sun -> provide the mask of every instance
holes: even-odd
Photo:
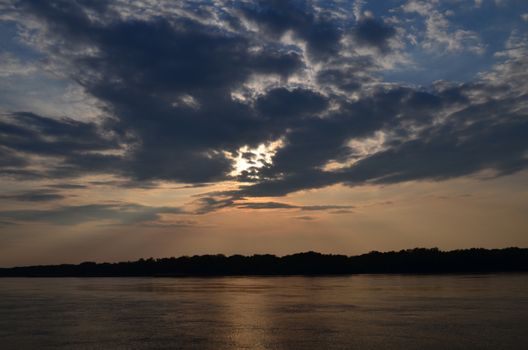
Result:
[[[233,170],[230,175],[233,176],[239,176],[250,170],[257,170],[266,166],[269,166],[273,164],[273,158],[278,150],[284,145],[283,139],[260,144],[256,147],[253,148],[247,145],[240,147],[237,151],[236,156],[228,155],[229,158],[233,161],[234,165]]]

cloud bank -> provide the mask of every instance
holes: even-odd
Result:
[[[133,6],[119,1],[39,1],[19,0],[3,5],[2,21],[19,26],[18,39],[31,49],[48,72],[80,86],[85,94],[96,101],[102,115],[98,121],[59,115],[43,115],[31,110],[3,110],[0,122],[0,174],[15,179],[77,178],[89,174],[110,174],[136,183],[160,181],[194,184],[238,181],[238,189],[203,198],[204,211],[235,205],[249,209],[285,207],[278,202],[239,204],[243,198],[281,196],[297,191],[333,185],[389,184],[414,180],[437,181],[489,171],[496,177],[522,171],[528,167],[528,46],[524,24],[512,29],[503,42],[487,49],[494,52],[487,68],[467,81],[437,81],[427,85],[383,80],[384,72],[401,69],[420,70],[412,54],[417,46],[434,55],[465,54],[483,56],[486,48],[478,32],[460,22],[454,25],[457,13],[448,13],[432,2],[411,1],[394,5],[390,11],[373,13],[377,9],[357,6],[355,14],[335,3],[317,1],[177,2],[139,2]],[[75,216],[79,207],[65,207],[53,212],[3,212],[2,218],[36,217],[61,224],[66,213]],[[7,52],[10,61],[0,69],[2,76],[30,75],[34,68]],[[11,194],[11,199],[43,201],[61,198],[56,193]],[[86,220],[107,215],[115,207],[85,207]],[[410,22],[425,26],[421,34]],[[146,211],[150,218],[163,210]],[[485,11],[484,4],[471,10]],[[236,162],[244,158],[244,168]],[[134,215],[145,211],[133,209]]]

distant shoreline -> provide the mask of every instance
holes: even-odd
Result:
[[[252,274],[246,274],[230,275],[226,274],[210,275],[201,275],[197,274],[193,275],[14,275],[10,276],[6,275],[0,275],[0,280],[12,278],[15,279],[58,279],[79,278],[94,279],[127,278],[178,279],[187,279],[198,278],[202,279],[227,278],[253,278],[285,278],[294,277],[317,278],[335,278],[340,277],[363,276],[412,276],[416,277],[421,276],[475,276],[498,275],[518,275],[528,274],[528,271],[524,270],[520,271],[501,271],[479,272],[431,272],[415,273],[411,272],[391,273],[387,272],[373,273],[353,273],[331,274],[279,274],[275,275],[271,274],[262,275]]]
[[[375,252],[354,256],[324,254],[313,252],[298,253],[279,257],[270,254],[246,256],[238,255],[227,256],[221,255],[182,256],[177,258],[143,259],[130,262],[105,263],[85,262],[77,264],[46,265],[0,268],[0,277],[168,277],[273,276],[338,276],[364,274],[473,274],[528,272],[528,248],[487,249],[477,248],[448,251],[436,249],[419,248],[387,252]]]

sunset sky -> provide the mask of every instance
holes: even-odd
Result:
[[[122,0],[6,1],[0,1],[0,266],[90,261],[109,261],[211,253],[240,254],[269,253],[280,255],[310,250],[328,253],[355,254],[418,247],[458,248],[528,246],[528,0],[363,1],[359,0],[264,1],[126,1]]]

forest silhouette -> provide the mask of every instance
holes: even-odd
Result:
[[[327,275],[393,273],[475,273],[528,271],[528,248],[513,248],[487,249],[477,248],[448,251],[442,251],[436,248],[419,248],[386,252],[373,251],[369,253],[355,256],[324,254],[311,251],[278,257],[270,254],[246,256],[238,255],[227,256],[220,254],[214,255],[186,256],[155,259],[151,258],[125,262],[109,263],[84,262],[80,264],[43,265],[7,268],[0,268],[0,277],[76,277],[163,276],[225,276],[248,275]]]

